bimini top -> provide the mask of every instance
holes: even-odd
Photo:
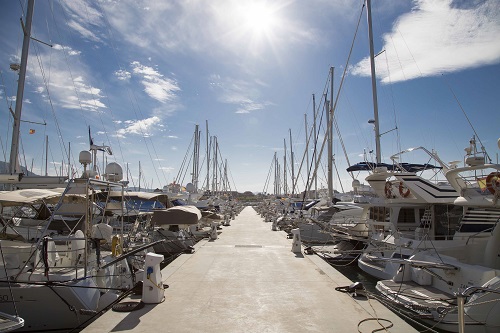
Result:
[[[389,171],[412,172],[418,172],[431,169],[442,169],[442,167],[426,163],[426,164],[403,163],[397,164],[376,163],[370,162],[360,162],[354,165],[353,165],[345,170],[349,172],[358,171],[369,171],[373,170],[378,167],[385,167]]]

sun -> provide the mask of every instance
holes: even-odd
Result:
[[[244,26],[249,30],[257,34],[268,33],[276,22],[274,13],[271,7],[264,3],[250,3],[244,10]]]
[[[274,8],[270,5],[265,2],[257,2],[251,1],[241,8],[242,23],[241,21],[243,29],[251,33],[256,37],[263,35],[270,35],[272,31],[278,24],[278,18],[276,8]]]

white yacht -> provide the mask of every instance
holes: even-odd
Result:
[[[467,150],[464,168],[455,166],[446,172],[447,179],[459,195],[453,204],[463,208],[463,215],[461,223],[451,242],[452,246],[431,248],[414,253],[407,258],[394,259],[393,263],[399,267],[394,277],[377,282],[377,289],[388,303],[409,311],[414,318],[418,318],[439,329],[455,332],[463,331],[470,332],[497,332],[500,325],[500,214],[500,165],[488,163],[489,156],[485,153],[476,153],[475,148],[475,140],[471,140],[472,149]]]

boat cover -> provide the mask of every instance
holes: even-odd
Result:
[[[392,165],[393,164],[379,163],[365,162],[361,162],[353,165],[346,169],[347,172],[360,171],[369,171],[373,170],[378,167],[386,167],[388,171],[414,172],[418,172],[430,169],[443,169],[441,167],[426,163],[425,164],[405,163],[396,164]]]
[[[153,212],[152,220],[151,222],[155,225],[171,225],[186,224],[190,225],[197,224],[201,217],[202,216],[200,211],[197,207],[190,205],[186,205],[184,206],[175,206],[167,209],[155,210]]]
[[[5,207],[6,206],[16,206],[24,204],[35,204],[40,203],[47,202],[51,200],[57,203],[64,189],[22,189],[20,190],[8,191],[4,191],[0,193],[0,205]]]

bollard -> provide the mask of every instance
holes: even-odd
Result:
[[[164,291],[160,268],[160,264],[163,260],[165,256],[158,254],[149,252],[146,256],[143,283],[142,302],[147,303],[152,303],[156,304],[162,302],[164,295]]]
[[[292,229],[291,232],[293,235],[292,249],[291,251],[295,253],[301,253],[301,245],[300,228],[295,228],[297,229]]]
[[[281,221],[282,219],[282,217],[278,218],[274,218],[272,226],[272,231],[277,231],[278,221]]]
[[[225,214],[224,217],[224,226],[230,226],[230,219],[228,214]]]
[[[218,237],[217,231],[218,223],[213,221],[211,227],[210,240],[216,240]]]

